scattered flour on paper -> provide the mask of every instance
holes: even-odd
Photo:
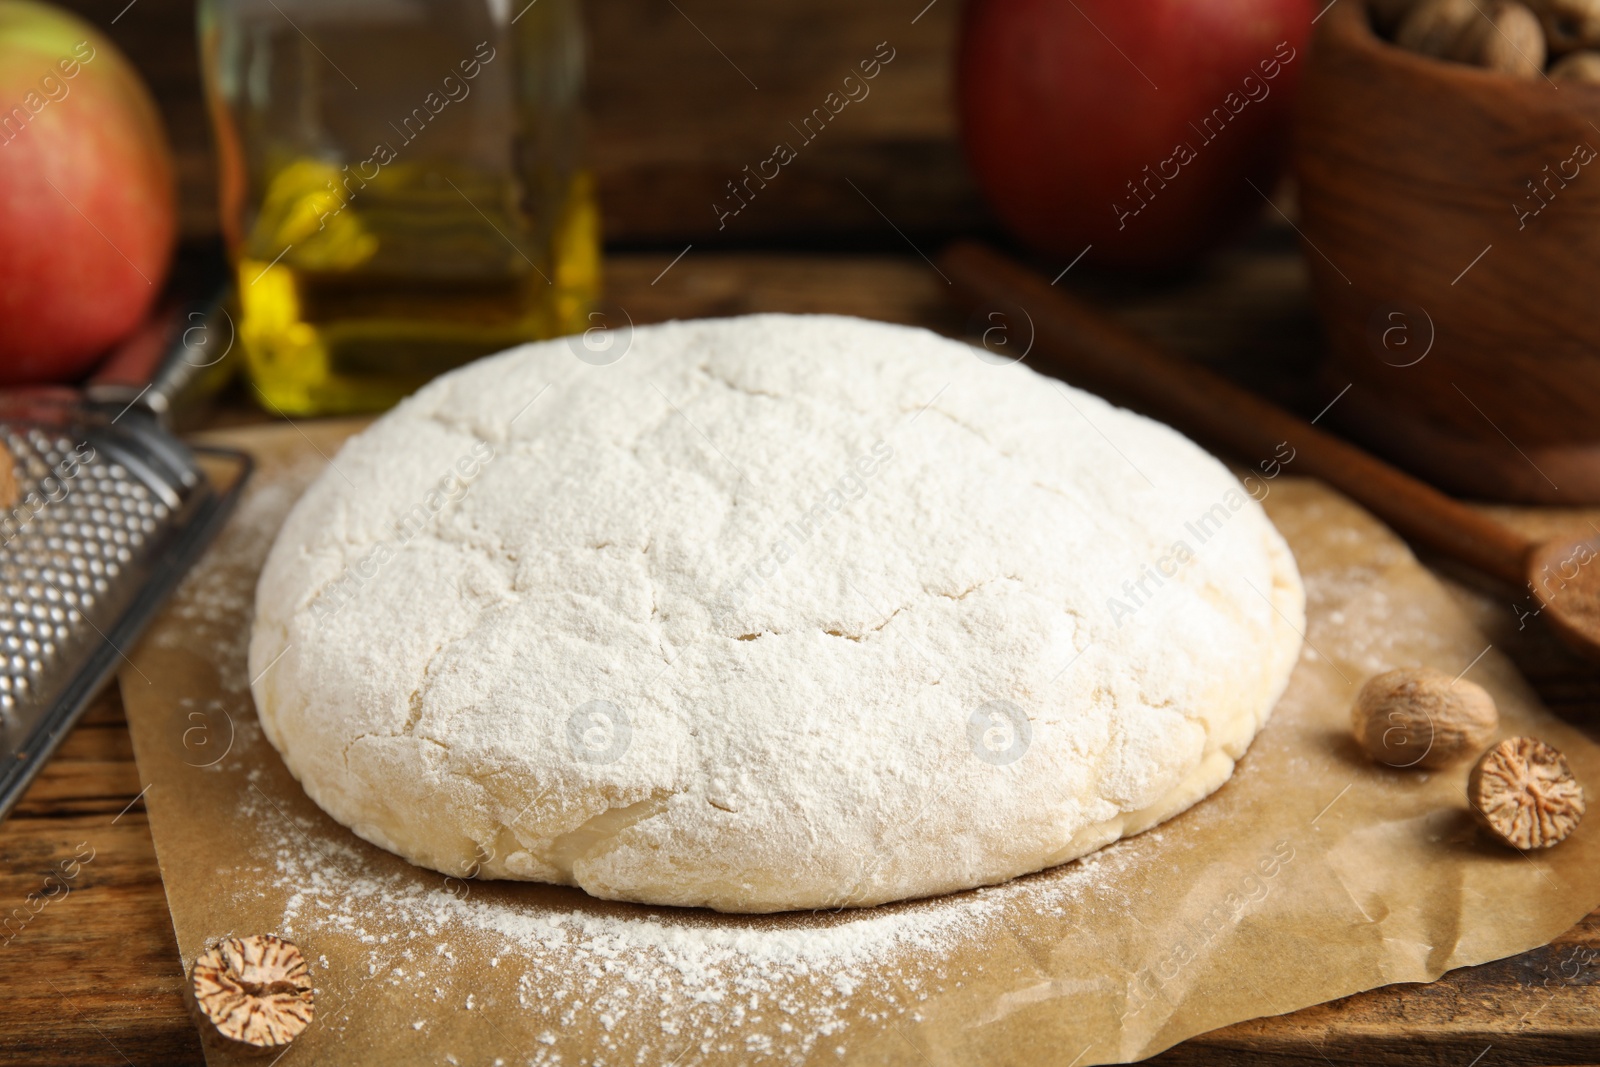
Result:
[[[753,917],[587,901],[571,889],[572,907],[484,900],[486,885],[409,868],[380,869],[366,859],[367,846],[307,819],[291,824],[257,787],[241,792],[241,815],[261,830],[262,870],[238,874],[243,893],[284,900],[281,934],[312,946],[341,938],[367,955],[367,970],[355,976],[317,975],[334,993],[324,1018],[337,1027],[346,1007],[367,996],[388,1000],[397,1013],[435,1030],[440,1054],[448,1053],[450,1030],[473,1025],[489,1011],[534,1015],[532,1048],[507,1041],[504,1064],[580,1064],[693,1063],[701,1056],[736,1053],[747,1059],[796,1065],[822,1049],[830,1057],[846,1058],[852,1021],[877,1029],[900,1018],[919,1021],[919,1006],[974,976],[948,963],[950,952],[985,937],[1009,937],[1009,916],[1062,914],[1088,897],[1114,891],[1120,874],[1162,841],[1159,829],[1039,876],[947,897],[863,910]],[[454,971],[459,958],[489,963],[496,981],[472,987]],[[580,1053],[568,1047],[563,1033],[576,1024],[590,1032]],[[514,894],[526,887],[495,885]]]

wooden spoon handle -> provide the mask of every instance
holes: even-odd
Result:
[[[1252,465],[1274,457],[1283,441],[1295,450],[1290,472],[1319,477],[1367,507],[1408,539],[1517,586],[1526,582],[1525,563],[1532,541],[1199,366],[1164,354],[1142,338],[1052,286],[1026,268],[982,245],[961,241],[940,257],[944,273],[979,304],[998,309],[1021,308],[1032,321],[1035,341],[1027,362],[1039,369],[1137,403],[1142,410]]]

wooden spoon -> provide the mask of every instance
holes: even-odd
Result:
[[[1027,359],[1031,366],[1134,403],[1142,410],[1211,445],[1250,462],[1272,457],[1282,441],[1294,447],[1294,471],[1318,477],[1367,507],[1406,538],[1510,584],[1529,588],[1543,605],[1541,612],[1568,647],[1600,662],[1600,539],[1535,542],[1197,365],[1162,353],[1153,344],[1067,295],[1017,263],[982,245],[961,241],[941,256],[942,269],[977,305],[1013,317],[1019,312],[1031,323],[1032,347]],[[1026,337],[1028,324],[1013,323]]]

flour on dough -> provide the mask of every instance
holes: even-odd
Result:
[[[1263,511],[1221,464],[1173,430],[1016,365],[993,366],[966,345],[925,331],[840,317],[766,315],[639,327],[620,361],[594,367],[561,340],[516,348],[439,378],[348,443],[287,518],[259,582],[249,667],[263,728],[314,801],[365,839],[444,874],[570,883],[599,897],[750,912],[869,905],[986,885],[1067,861],[1171,817],[1222,785],[1279,697],[1300,650],[1305,598],[1291,554]]]

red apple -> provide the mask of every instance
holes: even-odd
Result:
[[[959,56],[959,106],[966,153],[979,185],[1001,221],[1024,243],[1066,260],[1093,246],[1086,259],[1117,266],[1164,267],[1195,259],[1262,209],[1283,161],[1293,100],[1316,7],[1308,0],[969,0]]]
[[[156,107],[132,66],[98,30],[67,12],[29,0],[0,0],[0,384],[71,379],[140,321],[159,292],[171,260],[176,228],[172,159]]]

